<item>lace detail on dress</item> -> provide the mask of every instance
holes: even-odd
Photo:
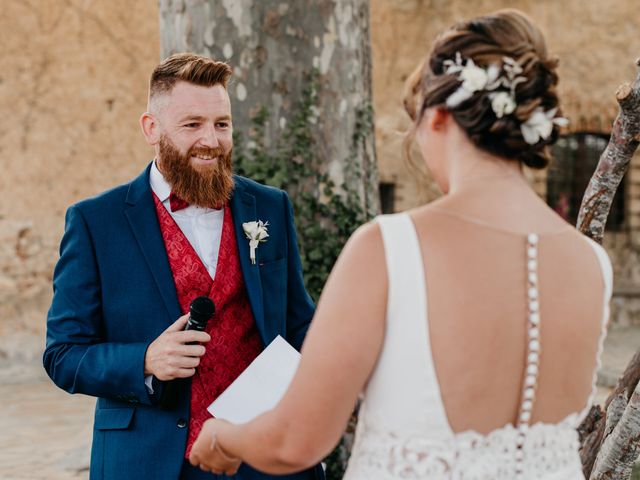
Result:
[[[520,468],[516,458],[518,430],[511,425],[495,430],[486,436],[473,431],[460,433],[449,439],[435,439],[424,436],[410,436],[379,427],[380,422],[369,423],[365,420],[359,426],[356,440],[345,479],[351,478],[384,480],[388,479],[513,480]],[[523,469],[522,478],[529,480],[541,479],[583,480],[578,452],[578,436],[573,427],[565,422],[558,424],[546,424],[538,423],[531,426],[521,449],[524,454],[520,465]]]

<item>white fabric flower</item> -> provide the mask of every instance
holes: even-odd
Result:
[[[463,83],[456,91],[447,98],[446,102],[447,108],[455,108],[462,103],[472,97],[474,92],[482,90],[486,87],[489,81],[494,81],[498,73],[492,70],[487,71],[483,68],[476,65],[472,59],[467,59],[466,63],[463,67],[460,52],[457,52],[455,61],[449,60],[443,62],[447,74],[459,73],[458,77]]]
[[[463,82],[460,87],[446,99],[446,104],[448,108],[455,108],[465,101],[472,97],[475,92],[484,90],[487,91],[492,91],[502,86],[511,89],[512,97],[514,97],[515,86],[517,83],[512,82],[512,74],[507,77],[501,75],[501,70],[500,66],[493,64],[485,68],[476,65],[472,59],[468,59],[464,65],[460,53],[457,51],[455,61],[447,60],[443,62],[446,74],[453,74],[458,73],[458,79]],[[502,99],[502,104],[506,103],[508,108],[511,102],[506,102]]]
[[[500,74],[501,71],[499,66],[495,64],[490,64],[487,70],[487,83],[485,89],[490,91],[494,90],[500,86],[503,80]]]
[[[456,52],[456,56],[455,60],[444,60],[443,65],[445,68],[445,74],[451,74],[456,73],[460,71],[464,68],[462,64],[462,60],[460,52]]]
[[[468,59],[466,64],[460,73],[459,79],[463,81],[462,88],[472,93],[484,89],[487,84],[488,79],[488,75],[486,70],[480,67],[476,66],[472,59]]]
[[[562,117],[554,118],[557,111],[556,107],[546,112],[542,107],[537,107],[533,112],[526,122],[521,124],[521,130],[524,140],[531,145],[538,143],[542,139],[547,139],[551,134],[553,130],[553,125],[565,126],[568,124],[568,120]]]
[[[511,94],[507,92],[501,91],[490,94],[491,103],[492,109],[496,115],[497,118],[501,118],[505,115],[509,115],[515,110],[517,105],[514,99]]]
[[[452,94],[447,98],[446,102],[446,106],[451,109],[455,108],[459,105],[473,96],[473,92],[468,91],[462,87],[460,87]]]
[[[261,242],[265,242],[267,237],[269,237],[267,230],[269,223],[258,220],[259,221],[246,222],[242,224],[245,235],[249,241],[250,251],[250,257],[252,264],[256,263],[255,251]]]

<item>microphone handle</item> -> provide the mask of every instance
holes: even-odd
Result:
[[[176,378],[165,383],[162,393],[161,393],[159,405],[164,410],[172,410],[177,407],[180,391],[186,387],[189,378]],[[190,317],[184,330],[193,330],[204,331],[206,327],[206,323],[201,323],[193,322]],[[199,342],[188,342],[187,345],[197,345]]]
[[[206,323],[202,323],[194,322],[190,317],[185,327],[184,331],[191,330],[204,331],[206,327]],[[197,342],[187,342],[187,345],[195,345],[200,344]]]

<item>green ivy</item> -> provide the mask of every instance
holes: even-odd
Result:
[[[353,168],[358,146],[365,141],[372,131],[371,108],[367,107],[356,113],[357,117],[356,130],[353,136],[354,148],[346,163],[344,184],[337,186],[323,170],[324,165],[318,157],[316,143],[313,133],[317,120],[318,88],[318,74],[314,73],[308,76],[308,81],[295,114],[288,124],[282,136],[271,149],[267,149],[265,142],[265,126],[268,119],[268,110],[263,106],[252,119],[252,126],[246,138],[240,134],[234,134],[234,165],[237,173],[264,184],[269,185],[288,191],[293,204],[306,288],[316,302],[339,254],[347,240],[358,226],[370,219],[370,215],[364,211],[359,193],[348,187],[356,183],[360,169]]]
[[[304,277],[307,290],[316,302],[331,270],[346,241],[357,227],[369,220],[374,212],[363,208],[359,191],[352,186],[363,185],[362,169],[356,163],[360,151],[373,131],[372,110],[370,104],[356,111],[356,128],[352,138],[352,145],[344,173],[345,182],[337,187],[324,170],[324,164],[318,156],[318,148],[313,134],[318,118],[318,72],[308,75],[308,81],[295,114],[288,124],[282,136],[270,150],[266,146],[265,128],[269,115],[267,109],[263,106],[252,119],[252,125],[246,138],[239,134],[234,134],[234,165],[237,173],[264,184],[270,185],[287,191],[293,203]],[[340,480],[344,474],[351,447],[357,418],[354,414],[340,443],[325,461],[327,480]]]

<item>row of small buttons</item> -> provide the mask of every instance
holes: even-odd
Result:
[[[527,236],[527,283],[528,311],[527,334],[527,359],[522,395],[517,424],[518,434],[516,441],[517,449],[515,453],[517,462],[516,471],[516,479],[523,478],[524,443],[531,419],[537,384],[540,354],[540,313],[538,279],[538,237],[535,233]]]

